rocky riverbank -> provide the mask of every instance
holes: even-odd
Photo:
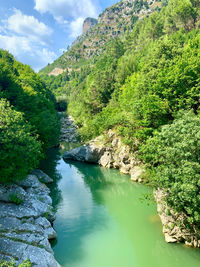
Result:
[[[62,115],[61,120],[61,128],[60,139],[59,137],[60,142],[65,142],[70,143],[70,142],[74,143],[78,142],[78,138],[77,127],[74,123],[73,117],[69,116]]]
[[[54,239],[58,236],[52,226],[55,216],[52,207],[52,200],[50,196],[50,191],[45,184],[53,182],[51,178],[39,170],[35,170],[32,174],[27,176],[23,181],[12,185],[0,185],[0,259],[11,261],[12,258],[18,265],[24,260],[29,259],[34,266],[41,267],[58,267],[60,266],[54,258],[49,240]]]
[[[119,169],[119,171],[125,174],[129,174],[131,176],[131,180],[135,182],[143,182],[144,180],[145,168],[142,164],[137,157],[137,152],[131,154],[130,148],[122,143],[121,139],[113,130],[109,130],[109,132],[103,136],[100,136],[95,139],[84,145],[64,153],[63,160],[74,160],[97,164],[109,168],[114,168]],[[164,199],[165,195],[162,190],[158,190],[154,192],[155,199],[157,203],[158,214],[159,214],[163,227],[163,233],[165,237],[166,242],[171,243],[184,243],[189,246],[200,247],[200,233],[195,229],[189,230],[185,228],[184,221],[184,214],[180,214],[176,213],[171,209],[167,205]]]
[[[131,180],[138,182],[142,182],[142,175],[144,171],[143,167],[141,163],[137,158],[137,153],[134,154],[130,153],[130,148],[122,143],[121,139],[114,131],[110,130],[107,134],[98,137],[87,144],[79,147],[67,152],[63,156],[64,160],[75,160],[92,163],[98,164],[104,167],[109,168],[114,168],[119,169],[119,171],[125,174],[131,174]]]
[[[171,243],[184,243],[188,246],[196,247],[200,248],[200,234],[199,230],[195,229],[195,226],[191,229],[186,228],[184,224],[185,219],[186,215],[182,213],[177,213],[172,209],[168,206],[165,200],[166,195],[163,190],[159,189],[153,192],[157,203],[157,210],[161,220],[163,227],[163,233],[165,237],[166,242]]]

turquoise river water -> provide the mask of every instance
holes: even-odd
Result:
[[[47,159],[43,161],[41,168],[50,176],[54,177],[55,181],[51,188],[54,205],[56,212],[56,220],[54,224],[55,229],[58,235],[58,239],[52,243],[52,245],[57,261],[64,267],[191,267],[200,267],[200,250],[189,248],[180,244],[169,244],[165,243],[160,221],[156,211],[156,206],[153,200],[146,200],[146,196],[152,195],[151,189],[145,186],[130,182],[130,177],[119,173],[119,171],[102,168],[98,166],[75,162],[71,162],[67,163],[62,160],[58,150],[55,149],[49,152]]]

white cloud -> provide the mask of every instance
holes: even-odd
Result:
[[[58,56],[52,51],[51,51],[46,48],[42,48],[44,49],[36,49],[35,53],[32,58],[32,61],[35,67],[33,68],[37,71],[38,71],[43,67],[47,65],[48,63],[52,63]]]
[[[50,37],[52,33],[52,29],[47,26],[43,23],[37,20],[35,17],[31,16],[24,15],[20,10],[14,9],[14,14],[10,16],[7,20],[1,21],[4,23],[0,27],[0,48],[6,49],[14,55],[16,59],[26,64],[30,65],[37,71],[43,67],[57,58],[56,54],[48,49],[49,41]]]
[[[30,43],[28,39],[24,37],[14,36],[0,35],[0,47],[9,51],[16,56],[18,56],[23,52],[29,52],[31,51],[31,47]]]
[[[37,42],[45,43],[49,37],[52,33],[52,29],[47,26],[43,23],[38,21],[35,17],[31,16],[24,15],[20,10],[14,9],[14,14],[10,16],[6,22],[6,26],[8,30],[12,31],[20,35],[25,36],[34,41],[39,41]]]
[[[6,49],[7,50],[13,54],[16,58],[18,60],[24,63],[25,64],[31,64],[32,67],[37,71],[49,63],[52,63],[57,57],[57,55],[52,51],[51,51],[44,47],[39,46],[35,43],[32,42],[32,41],[25,37],[18,36],[14,36],[0,35],[0,48]]]
[[[35,8],[38,12],[43,13],[49,12],[49,13],[53,15],[53,16],[57,22],[61,23],[65,22],[70,18],[74,20],[75,19],[82,17],[96,17],[98,13],[98,9],[97,7],[92,0],[81,0],[77,1],[71,0],[50,0],[52,1],[46,0],[34,0],[35,2]]]
[[[77,18],[78,19],[72,21],[70,24],[70,37],[73,38],[74,38],[78,36],[82,33],[83,21],[84,23],[84,18],[81,17]]]
[[[59,51],[60,54],[62,54],[66,52],[68,50],[65,48],[60,48]]]

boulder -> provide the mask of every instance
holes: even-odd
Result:
[[[14,199],[18,199],[22,201],[23,201],[26,195],[26,191],[21,187],[17,185],[14,185],[16,184],[8,186],[0,185],[0,201],[9,202],[13,203]]]
[[[141,176],[144,171],[144,169],[143,169],[139,166],[134,166],[136,167],[132,168],[130,172],[131,176],[131,181],[136,182],[138,182]]]
[[[20,264],[24,260],[29,259],[34,266],[50,267],[49,266],[55,267],[60,266],[54,258],[50,243],[49,242],[50,239],[55,239],[57,235],[51,224],[55,218],[55,215],[52,210],[52,200],[49,195],[50,191],[47,186],[38,180],[49,182],[53,180],[39,170],[35,170],[32,175],[28,175],[23,181],[19,182],[15,185],[9,186],[0,185],[0,259],[9,260],[9,261],[13,258],[16,262],[16,264]],[[18,204],[9,202],[9,196],[11,193],[17,196],[23,196],[23,202]]]
[[[34,175],[36,175],[40,182],[47,184],[52,183],[53,181],[53,179],[51,178],[46,174],[42,171],[38,169],[35,170],[31,173]]]
[[[165,235],[165,241],[168,243],[176,243],[178,240],[174,237],[170,236],[167,232]]]
[[[41,184],[36,175],[28,175],[27,178],[20,182],[18,182],[18,185],[24,188],[36,188],[41,187]]]
[[[98,163],[105,150],[103,147],[94,146],[86,145],[85,146],[81,146],[72,150],[63,154],[65,155],[63,156],[64,160],[74,160],[86,162],[91,163]]]

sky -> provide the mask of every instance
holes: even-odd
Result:
[[[120,0],[0,0],[0,48],[6,49],[14,55],[16,59],[31,66],[35,71],[39,71],[43,67],[52,62],[62,54],[73,41],[81,34],[84,18],[91,17],[97,18],[100,13],[106,8],[118,2]]]

